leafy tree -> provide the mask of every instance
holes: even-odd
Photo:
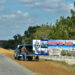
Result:
[[[49,35],[50,27],[47,25],[42,25],[39,29],[38,27],[36,31],[33,35],[33,37],[36,39],[49,39]]]
[[[18,34],[13,36],[14,39],[13,40],[9,40],[3,44],[3,48],[10,49],[15,49],[17,45],[22,43],[22,36]]]
[[[10,49],[15,49],[15,41],[13,40],[9,40],[3,44],[3,48]]]
[[[37,31],[35,30],[41,26],[32,26],[34,27],[30,26],[27,31],[24,32],[24,36],[26,37],[30,37],[30,36]]]
[[[22,43],[22,36],[19,34],[13,36],[15,43],[16,47],[17,45]]]
[[[32,26],[34,27],[30,26],[27,31],[24,32],[23,41],[23,43],[27,43],[28,44],[32,43],[32,39],[34,38],[33,35],[36,31],[37,28],[40,28],[40,26]]]

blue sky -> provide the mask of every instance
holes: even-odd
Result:
[[[69,15],[70,15],[70,9],[73,8],[73,4],[74,0],[0,0],[0,40],[5,40],[12,39],[14,35],[19,34],[23,35],[25,30],[28,30],[26,29],[30,26],[34,26],[37,25],[46,24],[47,22],[50,23],[55,23],[57,18],[58,20],[60,17],[61,16],[65,16],[65,17]]]

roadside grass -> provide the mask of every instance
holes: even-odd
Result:
[[[0,49],[0,53],[1,53],[9,57],[13,60],[25,67],[31,70],[37,74],[35,75],[75,75],[75,65],[69,65],[64,62],[53,61],[51,60],[47,61],[49,60],[40,59],[40,61],[39,62],[33,61],[24,61],[26,62],[22,61],[19,61],[14,59],[14,51],[12,50],[8,50],[1,48]]]
[[[58,66],[62,66],[63,68],[67,69],[75,74],[75,65],[70,65],[63,61],[59,61],[49,60],[45,60],[47,64],[48,63],[51,64],[58,67]]]

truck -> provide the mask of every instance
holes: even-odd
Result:
[[[34,60],[39,61],[39,56],[37,55],[35,55],[34,51],[32,49],[33,45],[32,47],[32,44],[22,44],[18,45],[14,51],[14,58],[17,60],[21,60],[22,56],[21,51],[20,51],[22,47],[26,47],[27,52],[26,53],[26,60],[31,61],[34,59]]]

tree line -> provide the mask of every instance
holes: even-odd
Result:
[[[13,36],[13,40],[9,40],[3,44],[3,48],[8,48],[6,49],[12,48],[10,49],[15,49],[18,44],[27,43],[27,44],[31,44],[32,43],[32,39],[55,39],[70,40],[75,40],[75,1],[74,4],[74,9],[72,9],[70,10],[71,14],[71,16],[67,16],[65,19],[63,15],[62,17],[61,15],[60,20],[56,20],[56,23],[54,24],[48,24],[48,23],[40,25],[35,26],[31,26],[27,29],[29,30],[24,31],[24,35],[22,36],[19,34]]]

